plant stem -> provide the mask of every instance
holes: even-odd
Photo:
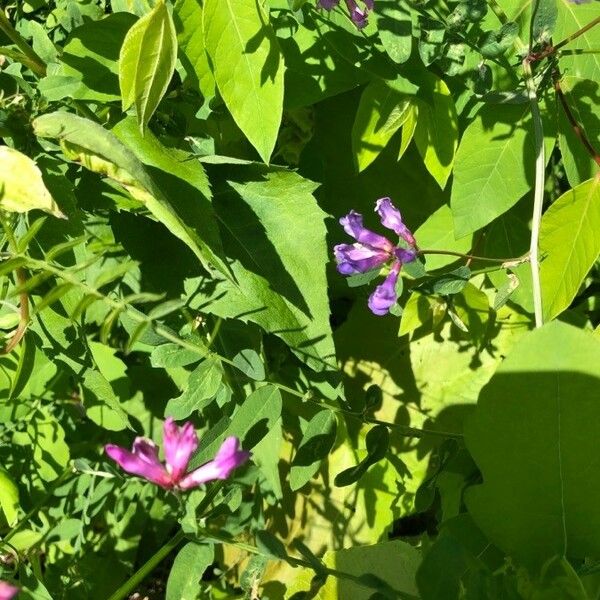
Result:
[[[557,97],[574,132],[592,158],[600,168],[600,156],[587,137],[584,130],[578,123],[573,113],[563,92],[560,84],[558,71],[555,71],[554,76],[554,87]]]
[[[42,77],[46,75],[46,65],[43,60],[39,56],[27,42],[16,30],[12,25],[5,14],[4,10],[0,9],[0,30],[4,32],[7,37],[16,45],[27,58],[29,62],[28,66],[38,75]]]
[[[543,132],[543,126],[531,66],[530,60],[526,57],[522,62],[534,128],[534,138],[536,159],[535,164],[534,195],[531,238],[529,251],[532,277],[533,297],[535,321],[535,326],[539,328],[543,325],[543,312],[539,257],[539,236],[543,207],[543,201],[545,178],[545,158]]]
[[[600,17],[597,17],[580,29],[574,32],[564,39],[554,45],[550,45],[540,52],[530,56],[530,62],[533,62],[541,60],[549,56],[557,53],[563,47],[580,36],[584,34],[596,25],[600,23]],[[598,51],[593,49],[588,51],[582,50],[565,51],[564,53],[588,53],[586,52],[594,53]]]
[[[526,262],[530,255],[527,253],[519,257],[514,258],[494,258],[462,253],[453,251],[426,249],[420,249],[417,253],[417,255],[424,255],[428,254],[456,256],[458,257],[481,261],[499,263],[517,263]]]
[[[164,545],[121,586],[110,596],[109,600],[122,600],[130,595],[135,589],[158,565],[163,560],[174,550],[185,537],[185,532],[181,530]]]

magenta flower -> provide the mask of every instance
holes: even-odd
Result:
[[[376,288],[369,298],[368,305],[373,313],[380,316],[387,314],[397,300],[396,287],[402,264],[413,261],[416,257],[416,242],[412,233],[403,222],[399,211],[387,196],[376,201],[375,211],[379,214],[382,224],[396,233],[406,244],[408,248],[395,245],[385,237],[363,227],[363,216],[353,210],[339,221],[347,233],[357,241],[353,244],[340,244],[333,247],[338,271],[345,276],[371,271],[391,262],[389,273],[383,283]]]
[[[14,586],[9,583],[5,581],[0,581],[0,600],[10,600],[16,596],[20,591],[18,587]]]
[[[187,473],[189,463],[198,446],[198,439],[193,426],[189,421],[179,428],[171,417],[164,421],[163,442],[165,452],[165,465],[161,463],[158,457],[158,446],[149,439],[140,437],[134,440],[132,451],[112,444],[105,445],[105,453],[127,472],[144,478],[166,489],[175,489],[186,490],[210,481],[227,479],[235,469],[245,463],[250,456],[250,452],[240,449],[239,439],[233,436],[226,439],[220,447],[214,459],[192,471]]]

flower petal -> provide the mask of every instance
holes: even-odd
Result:
[[[344,275],[348,275],[367,272],[381,266],[391,258],[390,253],[362,244],[356,243],[354,244],[341,244],[334,246],[334,253],[337,264],[338,271]]]
[[[16,596],[20,590],[17,586],[12,585],[5,581],[0,581],[0,600],[10,600]]]
[[[388,313],[390,308],[394,305],[397,299],[396,289],[396,285],[401,266],[401,263],[398,261],[394,263],[390,272],[382,284],[378,285],[369,298],[368,305],[370,309],[375,315],[382,316]]]
[[[394,246],[388,239],[363,227],[363,216],[352,209],[346,216],[341,218],[339,221],[348,235],[350,235],[360,243],[387,252],[391,252]]]
[[[171,486],[171,478],[163,466],[158,460],[157,455],[157,449],[153,442],[144,438],[137,438],[134,444],[134,452],[131,452],[124,448],[115,445],[109,444],[105,446],[105,452],[111,459],[118,463],[121,468],[127,472],[144,478],[163,487],[167,488]]]
[[[399,247],[395,249],[394,254],[399,261],[404,264],[411,262],[416,259],[417,253],[415,250],[409,249],[405,249]]]
[[[350,17],[358,29],[364,28],[367,24],[367,11],[360,9],[354,0],[346,0],[346,4],[348,9],[350,13]]]
[[[246,451],[240,449],[240,443],[238,438],[233,436],[228,438],[223,442],[214,459],[185,476],[178,484],[181,489],[189,489],[210,481],[221,479],[222,480],[227,479],[231,474],[233,470],[246,462],[250,456],[250,452]]]
[[[171,417],[170,417],[165,420],[163,430],[163,443],[167,467],[172,477],[173,481],[177,482],[186,472],[189,462],[198,445],[198,439],[193,424],[189,422],[184,424],[180,429],[177,425]]]
[[[402,221],[401,214],[399,210],[394,206],[389,197],[385,197],[377,200],[375,210],[380,216],[382,224],[389,229],[393,230],[397,235],[406,241],[409,245],[414,246],[415,244],[415,239],[412,233]]]

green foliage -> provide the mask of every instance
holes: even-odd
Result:
[[[597,2],[501,0],[356,1],[367,22],[344,1],[297,0],[7,0],[0,10],[0,580],[20,586],[22,598],[261,599],[547,600],[597,598],[600,590],[597,394],[600,364],[599,31]],[[361,214],[367,229],[387,237],[367,266],[343,258],[374,253],[364,231],[358,246],[339,221],[352,210]],[[391,297],[389,315],[374,316],[367,300],[393,269],[400,268],[397,283],[378,289],[376,299]],[[376,199],[390,197],[415,239],[397,235],[397,215],[374,213]],[[209,481],[187,490],[176,464]],[[176,445],[169,418],[187,429]]]

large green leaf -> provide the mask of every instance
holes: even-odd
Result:
[[[456,235],[461,237],[475,231],[488,224],[515,204],[532,186],[535,152],[528,105],[485,105],[466,129],[458,148],[451,199]]]
[[[283,63],[278,43],[270,24],[268,15],[263,9],[260,2],[253,0],[206,0],[203,11],[203,27],[206,50],[209,56],[219,92],[237,124],[258,152],[264,162],[268,163],[276,142],[282,115],[284,90]]]
[[[596,261],[600,253],[600,181],[595,177],[568,191],[554,202],[542,218],[540,237],[540,247],[545,256],[541,264],[541,277],[543,297],[543,310],[546,320],[552,319],[568,307],[576,295],[587,274]]]
[[[469,450],[482,473],[484,483],[468,489],[466,497],[467,506],[476,523],[497,546],[526,564],[538,566],[556,554],[582,558],[587,556],[600,557],[600,510],[597,499],[600,494],[600,477],[597,470],[597,441],[600,435],[600,400],[598,396],[600,353],[600,341],[592,334],[559,322],[554,322],[529,334],[519,342],[481,393],[475,413],[465,427],[465,439]]]
[[[174,9],[174,16],[181,59],[188,74],[193,74],[202,93],[207,99],[215,96],[216,91],[214,78],[211,71],[204,43],[204,36],[202,30],[202,6],[199,0],[177,0]]]
[[[205,289],[204,282],[188,281],[189,293],[200,284],[204,297],[198,296],[196,301],[206,311],[225,317],[251,321],[282,338],[294,351],[317,370],[335,369],[334,352],[329,321],[329,307],[325,266],[328,261],[328,252],[325,241],[324,214],[317,204],[312,194],[316,185],[294,173],[285,171],[261,173],[253,168],[241,168],[236,174],[230,166],[227,170],[228,176],[236,175],[240,180],[231,181],[215,193],[213,204],[220,222],[225,253],[234,261],[230,264],[237,285],[222,280],[212,290]]]
[[[352,146],[357,166],[359,171],[364,170],[380,153],[409,116],[411,104],[408,96],[399,92],[384,80],[375,79],[363,91],[352,130]]]
[[[196,193],[195,200],[180,194],[174,194],[172,199],[168,199],[135,153],[122,142],[111,132],[94,122],[65,112],[44,114],[33,122],[37,136],[60,139],[63,143],[63,147],[70,157],[90,169],[116,180],[141,199],[152,214],[193,251],[207,269],[213,267],[229,278],[229,272],[223,261],[218,256],[218,235],[215,230],[213,217],[206,197]],[[176,177],[170,180],[171,187],[180,180],[195,187],[198,191],[208,193],[207,180],[200,163],[191,162],[191,155],[175,150],[167,151],[149,131],[143,138],[137,131],[132,119],[127,119],[114,129],[148,164]]]
[[[410,57],[412,49],[412,18],[407,6],[398,3],[391,0],[379,0],[375,14],[379,37],[384,48],[387,53],[394,62],[402,64],[406,62]]]
[[[0,505],[6,521],[9,525],[13,525],[16,521],[20,507],[19,496],[19,489],[9,472],[1,466],[0,469]]]
[[[143,131],[167,90],[174,71],[177,57],[177,37],[174,23],[164,0],[159,0],[152,11],[137,21],[128,31],[121,49],[119,59],[119,81],[122,97],[123,111],[134,105],[139,125]]]

